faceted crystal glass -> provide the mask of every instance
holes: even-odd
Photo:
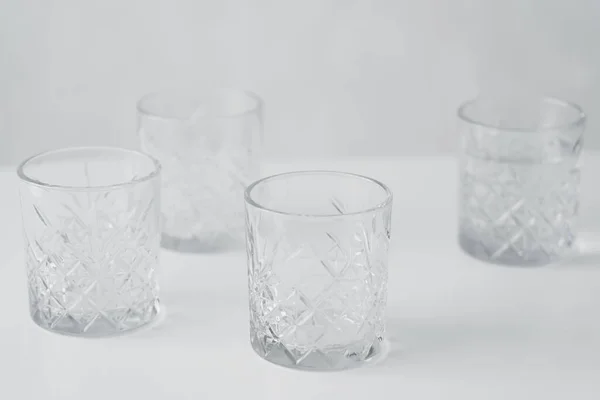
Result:
[[[388,273],[387,260],[390,238],[392,195],[389,189],[380,182],[366,177],[341,172],[310,171],[283,174],[261,179],[247,188],[245,195],[251,344],[258,355],[274,363],[295,368],[320,370],[343,369],[362,364],[380,353],[384,334],[384,314]]]
[[[258,178],[259,156],[262,141],[263,123],[263,107],[261,98],[249,92],[223,89],[198,94],[172,93],[159,93],[146,95],[138,103],[138,130],[142,149],[159,160],[163,168],[162,183],[163,247],[180,252],[199,252],[221,250],[244,245],[244,221],[243,193],[248,184]]]
[[[160,246],[160,166],[154,159],[139,152],[114,148],[73,148],[48,152],[30,158],[19,166],[20,188],[30,312],[34,322],[44,329],[65,334],[83,336],[104,336],[117,334],[143,326],[152,321],[159,312],[158,286],[156,280]]]
[[[571,251],[576,235],[575,226],[579,203],[580,159],[585,121],[584,113],[577,105],[551,98],[536,99],[521,98],[495,102],[480,99],[466,103],[459,109],[460,137],[459,242],[464,251],[480,260],[509,265],[544,265],[561,259]]]

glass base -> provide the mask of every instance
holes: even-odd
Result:
[[[383,338],[378,338],[370,345],[363,345],[358,347],[366,349],[362,354],[358,354],[351,351],[349,346],[332,347],[324,349],[315,349],[307,351],[302,351],[290,349],[280,343],[273,343],[255,335],[251,340],[252,347],[257,354],[262,358],[272,363],[277,365],[294,369],[317,371],[329,371],[342,370],[359,367],[377,360],[383,352]]]
[[[479,260],[495,264],[510,266],[518,266],[529,267],[542,266],[554,263],[563,258],[561,253],[547,251],[539,246],[525,251],[521,251],[505,246],[501,243],[488,243],[480,239],[474,238],[463,232],[459,233],[459,244],[462,250],[469,255]]]
[[[69,314],[55,320],[49,325],[48,319],[43,317],[40,310],[33,312],[31,316],[34,323],[45,330],[64,335],[91,338],[95,338],[117,336],[136,331],[154,322],[159,314],[160,309],[158,300],[143,312],[134,312],[122,310],[118,310],[104,311],[91,318],[75,318]]]
[[[204,240],[197,238],[181,238],[173,237],[162,233],[161,247],[175,252],[186,253],[202,253],[223,252],[242,248],[241,244],[228,235],[223,235],[216,237],[210,241]]]

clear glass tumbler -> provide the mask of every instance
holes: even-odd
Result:
[[[544,265],[560,259],[569,253],[575,240],[575,220],[578,212],[580,172],[579,163],[586,117],[579,106],[560,100],[549,98],[537,99],[521,98],[503,102],[493,102],[481,99],[465,103],[459,110],[461,147],[460,158],[459,242],[464,251],[481,260],[508,265]]]
[[[197,95],[177,93],[159,93],[146,95],[138,103],[138,131],[143,149],[161,162],[163,169],[162,183],[163,247],[180,252],[198,252],[220,250],[244,245],[244,234],[243,193],[248,184],[259,178],[259,153],[262,141],[263,123],[263,105],[261,99],[253,93],[228,89],[222,89]]]
[[[138,328],[152,321],[159,311],[158,286],[156,280],[160,246],[160,167],[157,161],[139,152],[115,148],[65,148],[40,154],[26,160],[18,167],[29,294],[30,313],[35,323],[48,330],[65,334],[83,336],[108,336]]]
[[[274,363],[295,368],[320,370],[343,369],[359,365],[380,353],[384,332],[384,313],[387,290],[387,257],[390,240],[392,194],[386,186],[376,180],[348,173],[320,171],[306,171],[272,176],[258,181],[248,187],[245,194],[250,311],[250,330],[252,347],[262,357]]]

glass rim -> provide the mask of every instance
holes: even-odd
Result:
[[[264,102],[261,97],[254,92],[249,90],[224,87],[204,91],[197,94],[191,91],[174,89],[175,90],[154,91],[145,94],[139,98],[136,104],[136,109],[138,114],[150,118],[168,121],[188,121],[192,116],[185,118],[171,116],[167,116],[148,110],[144,103],[150,99],[159,96],[174,95],[185,98],[192,98],[199,96],[203,93],[207,93],[212,94],[222,92],[230,92],[244,96],[254,101],[254,105],[243,111],[235,113],[220,113],[210,116],[214,118],[237,118],[252,114],[262,109]]]
[[[470,117],[466,111],[467,108],[477,103],[479,99],[475,98],[466,101],[461,104],[457,110],[457,115],[459,119],[467,123],[481,127],[501,131],[517,133],[546,133],[558,130],[572,128],[582,125],[586,121],[587,117],[581,106],[573,102],[549,96],[541,96],[540,103],[548,102],[577,112],[577,116],[567,122],[554,124],[550,126],[544,126],[534,129],[530,129],[510,127],[504,127],[499,124],[490,123],[480,119]]]
[[[136,150],[118,147],[104,146],[80,146],[78,147],[67,147],[40,152],[27,158],[18,165],[17,170],[17,174],[21,181],[34,186],[47,189],[71,191],[101,191],[112,190],[134,186],[140,183],[154,179],[160,175],[162,167],[158,160],[146,153]],[[107,185],[76,186],[66,185],[59,185],[44,181],[40,181],[29,176],[25,171],[26,167],[37,159],[46,156],[60,153],[94,151],[98,150],[140,156],[151,162],[153,167],[151,172],[140,177],[123,182]]]
[[[341,218],[371,213],[385,208],[391,204],[393,199],[393,194],[387,185],[376,179],[362,175],[353,173],[331,170],[300,170],[275,174],[260,179],[254,182],[247,187],[244,192],[244,198],[246,203],[260,210],[272,213],[290,217],[313,218],[317,219],[322,218]],[[381,202],[369,207],[356,211],[340,214],[317,214],[288,212],[265,206],[254,200],[251,192],[258,186],[272,180],[290,177],[310,174],[321,175],[326,175],[344,177],[348,177],[372,183],[385,191],[385,199]]]

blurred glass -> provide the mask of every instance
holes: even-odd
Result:
[[[198,252],[218,250],[243,245],[243,192],[248,184],[258,178],[263,126],[263,106],[260,97],[248,92],[224,89],[200,94],[160,93],[145,95],[138,103],[138,130],[142,149],[158,159],[163,167],[162,187],[163,247],[180,252]]]
[[[464,104],[458,111],[460,126],[460,180],[459,239],[461,247],[476,258],[496,263],[515,265],[544,265],[560,259],[570,253],[576,237],[576,221],[579,205],[580,161],[586,117],[579,106],[558,99],[522,97],[518,98],[488,99],[482,98]]]

